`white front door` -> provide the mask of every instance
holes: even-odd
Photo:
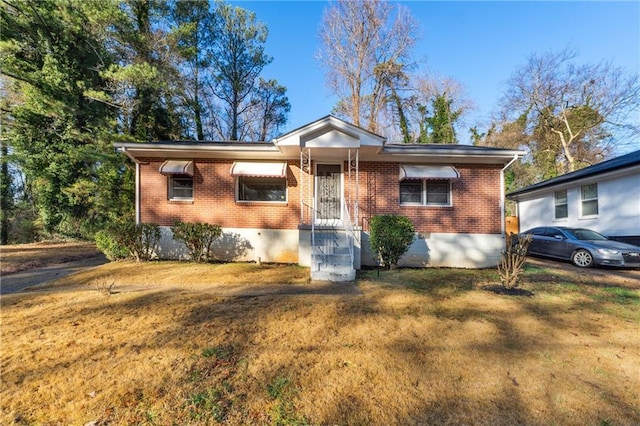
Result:
[[[341,164],[316,164],[316,183],[315,187],[317,204],[316,209],[315,221],[317,225],[328,226],[340,226],[342,222],[342,168]]]

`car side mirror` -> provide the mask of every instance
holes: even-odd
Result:
[[[557,235],[552,236],[557,240],[564,240],[565,238],[564,236],[556,234]]]

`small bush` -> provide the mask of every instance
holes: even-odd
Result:
[[[130,254],[128,249],[124,246],[118,243],[118,239],[113,233],[106,230],[99,230],[94,237],[97,248],[111,261],[126,259]]]
[[[160,229],[158,225],[153,223],[136,224],[130,220],[119,224],[116,229],[118,242],[122,245],[126,247],[137,262],[151,260],[154,254],[161,237]]]
[[[406,253],[413,241],[415,231],[412,223],[408,217],[396,215],[382,215],[372,217],[370,224],[371,228],[371,246],[373,251],[378,254],[387,270],[396,265],[401,257]]]
[[[502,285],[507,289],[515,289],[519,284],[519,280],[526,258],[529,245],[532,239],[531,234],[517,236],[513,233],[506,236],[506,248],[502,253],[501,261],[498,265],[498,270]],[[517,237],[517,241],[513,240]]]
[[[156,224],[152,223],[137,224],[131,220],[126,220],[119,222],[113,223],[104,230],[96,232],[96,243],[99,249],[111,260],[111,256],[115,258],[133,257],[138,262],[152,260],[161,237],[160,227]]]
[[[172,228],[173,236],[175,240],[184,243],[188,251],[191,260],[199,263],[208,261],[212,259],[211,246],[215,239],[221,236],[222,230],[220,226],[206,223],[190,223],[177,221]]]

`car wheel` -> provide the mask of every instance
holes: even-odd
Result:
[[[573,264],[579,267],[587,268],[593,266],[593,257],[589,251],[581,249],[574,252],[572,256],[572,260]]]

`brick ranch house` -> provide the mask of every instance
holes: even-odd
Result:
[[[384,138],[332,116],[327,116],[268,142],[186,142],[115,143],[116,147],[134,161],[136,168],[136,220],[140,223],[158,223],[164,231],[158,254],[161,258],[180,258],[185,250],[171,238],[171,227],[176,220],[217,224],[223,228],[223,235],[217,243],[216,254],[220,260],[254,261],[295,263],[310,267],[313,279],[341,281],[354,279],[356,268],[378,265],[369,245],[369,222],[373,215],[396,214],[410,217],[416,230],[414,242],[400,262],[401,266],[422,267],[426,266],[478,268],[497,265],[504,242],[504,170],[523,153],[519,151],[463,145],[431,144],[390,144]]]

